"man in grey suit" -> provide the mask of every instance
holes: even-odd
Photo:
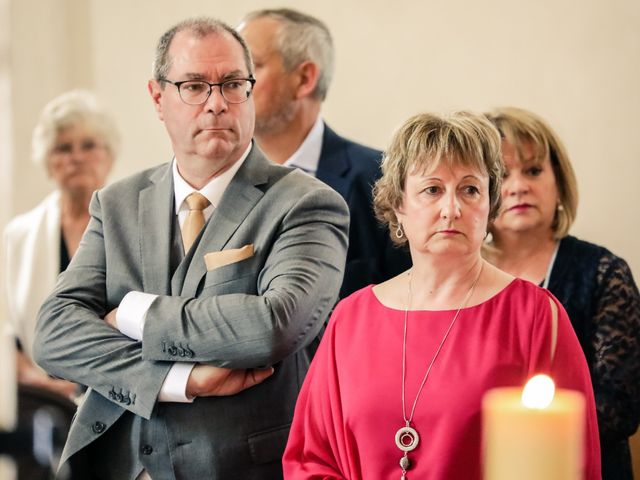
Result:
[[[34,349],[37,362],[53,375],[90,386],[72,426],[62,459],[87,457],[94,477],[108,479],[276,479],[282,476],[280,463],[297,395],[310,361],[313,345],[337,297],[345,261],[349,220],[347,205],[333,190],[304,173],[270,163],[252,142],[254,124],[253,69],[250,54],[242,38],[226,24],[202,17],[181,22],[160,37],[149,92],[173,144],[174,161],[135,175],[96,193],[91,203],[91,222],[75,257],[40,311]],[[205,225],[191,245],[192,226],[205,219]],[[199,207],[189,200],[194,196],[205,200]]]

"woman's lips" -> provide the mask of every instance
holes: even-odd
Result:
[[[508,211],[512,211],[519,212],[525,211],[533,207],[532,205],[528,204],[519,204],[508,208],[507,212]]]

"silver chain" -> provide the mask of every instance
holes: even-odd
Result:
[[[414,415],[417,403],[423,388],[436,359],[440,352],[462,309],[466,307],[467,303],[471,297],[482,272],[484,264],[482,261],[478,275],[472,284],[462,304],[457,310],[444,335],[431,361],[423,378],[414,401],[409,418],[406,415],[405,387],[406,365],[406,346],[408,315],[411,305],[412,294],[411,269],[408,273],[409,277],[407,305],[405,310],[404,321],[403,341],[402,362],[402,398],[403,418],[407,427],[409,427]]]

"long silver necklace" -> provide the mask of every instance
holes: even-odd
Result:
[[[407,454],[414,450],[418,446],[420,438],[416,429],[411,426],[418,400],[432,368],[445,342],[461,311],[466,305],[472,295],[483,269],[484,263],[481,263],[480,271],[471,286],[462,304],[457,310],[444,335],[435,353],[428,366],[417,393],[411,409],[410,415],[407,418],[406,411],[405,391],[406,371],[406,347],[408,315],[411,305],[412,296],[411,283],[411,271],[409,271],[408,293],[407,304],[404,314],[403,347],[402,354],[402,401],[403,417],[405,425],[397,430],[395,437],[396,446],[404,453],[400,460],[400,466],[402,470],[401,480],[407,480],[407,472],[411,467],[411,462]]]

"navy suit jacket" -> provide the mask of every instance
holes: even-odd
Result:
[[[381,175],[380,166],[382,152],[353,142],[338,135],[325,123],[321,152],[316,177],[341,194],[348,205],[351,217],[350,221],[349,242],[344,279],[339,296],[343,298],[357,290],[372,283],[379,283],[404,271],[411,266],[411,259],[406,247],[399,248],[393,244],[386,227],[381,226],[374,215],[372,197],[372,186]]]

